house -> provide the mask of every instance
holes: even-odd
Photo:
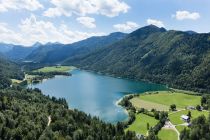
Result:
[[[190,121],[190,117],[186,115],[181,115],[182,120],[186,122],[189,122]]]

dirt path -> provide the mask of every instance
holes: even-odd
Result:
[[[186,110],[187,109],[182,109],[175,111],[168,114],[169,115],[174,114],[181,111]]]
[[[51,116],[48,116],[48,122],[47,126],[49,126],[52,120],[51,121]]]
[[[46,127],[43,131],[39,138],[41,138],[46,130],[50,124],[52,120],[51,121],[51,116],[46,117],[48,118],[48,122]]]
[[[177,133],[178,139],[179,140],[180,140],[180,134],[178,130],[176,129],[175,125],[174,125],[169,121],[167,121],[163,128],[165,129],[169,129],[173,130]]]

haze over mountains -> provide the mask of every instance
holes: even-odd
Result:
[[[93,37],[71,44],[62,44],[58,42],[52,43],[42,44],[38,42],[36,43],[32,46],[25,46],[2,43],[0,45],[0,52],[2,53],[9,58],[13,59],[14,60],[25,60],[37,62],[48,63],[57,63],[69,57],[77,56],[83,54],[85,54],[91,51],[91,50],[95,50],[96,48],[109,45],[116,41],[123,39],[127,34],[119,32],[114,32],[116,33],[111,33],[110,35],[104,36]],[[56,55],[56,59],[54,59],[55,57]]]
[[[176,31],[172,30],[168,31],[165,29],[151,25],[139,29],[129,34],[119,33],[114,33],[107,36],[97,37],[92,37],[88,39],[71,44],[64,45],[59,43],[42,45],[35,47],[28,48],[18,47],[17,46],[7,52],[1,51],[10,58],[12,58],[32,61],[34,62],[46,64],[58,64],[73,65],[81,68],[115,75],[140,80],[148,80],[154,82],[167,84],[174,87],[199,91],[201,92],[206,91],[210,92],[210,38],[210,34],[206,33],[201,33],[201,34],[191,31]],[[18,48],[20,51],[12,51]]]

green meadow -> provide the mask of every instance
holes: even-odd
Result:
[[[127,132],[127,130],[134,131],[137,133],[141,134],[146,135],[148,130],[147,127],[147,123],[148,123],[150,127],[154,126],[158,123],[158,119],[157,121],[154,117],[151,117],[147,115],[140,113],[141,114],[136,114],[136,118],[134,122],[130,125],[129,126],[126,130]]]
[[[178,139],[178,135],[177,134],[174,130],[170,129],[164,129],[162,128],[159,132],[158,134],[158,138],[161,140],[177,140]]]
[[[181,110],[183,111],[174,112],[176,113],[169,114],[169,118],[170,120],[174,125],[186,123],[181,119],[181,115],[187,115],[189,111],[190,110]],[[202,115],[206,115],[204,116],[208,117],[209,113],[208,111],[203,111],[191,110],[190,113],[191,111],[192,118],[190,119],[194,119]]]
[[[69,71],[75,69],[75,67],[71,66],[51,66],[49,67],[44,67],[34,71],[35,72],[64,72]]]
[[[158,110],[165,110],[165,111],[169,110],[169,108],[171,104],[175,104],[178,110],[179,109],[183,109],[188,106],[195,106],[200,104],[201,96],[198,96],[186,94],[179,92],[163,91],[160,91],[149,94],[143,94],[139,96],[132,99],[131,101],[135,107],[139,108],[143,108],[150,109],[154,108]]]

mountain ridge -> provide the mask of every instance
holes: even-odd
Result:
[[[114,33],[107,36],[97,37],[93,37],[71,44],[53,44],[47,44],[53,46],[47,47],[40,46],[34,50],[26,58],[38,64],[48,64],[53,65],[57,64],[72,65],[85,69],[107,73],[127,78],[139,80],[148,80],[157,83],[166,84],[172,87],[203,92],[210,92],[210,72],[207,70],[210,69],[210,33],[197,33],[185,31],[168,30],[151,25],[140,28],[129,34]]]
[[[166,31],[165,29],[152,26],[147,26],[147,27],[139,29],[135,31],[130,34],[125,38],[109,46],[104,47],[89,54],[80,58],[74,58],[67,61],[63,64],[74,65],[84,69],[88,69],[102,72],[103,73],[108,73],[123,77],[140,80],[144,79],[147,80],[158,83],[167,84],[172,87],[191,90],[195,90],[201,92],[210,92],[210,81],[207,79],[210,78],[210,72],[204,70],[210,68],[209,61],[210,63],[210,34],[206,33],[198,34],[190,34],[183,31],[176,31],[172,30]],[[144,34],[143,32],[147,32]]]
[[[109,45],[116,41],[121,39],[126,36],[126,34],[118,32],[105,36],[97,36],[91,37],[87,39],[70,44],[53,44],[50,46],[48,45],[42,46],[39,48],[35,50],[25,58],[26,60],[38,62],[43,63],[52,63],[57,64],[55,63],[60,63],[66,59],[69,59],[69,57],[74,57],[88,53],[93,50],[99,48],[99,47]],[[53,46],[54,48],[54,49],[52,48]]]

